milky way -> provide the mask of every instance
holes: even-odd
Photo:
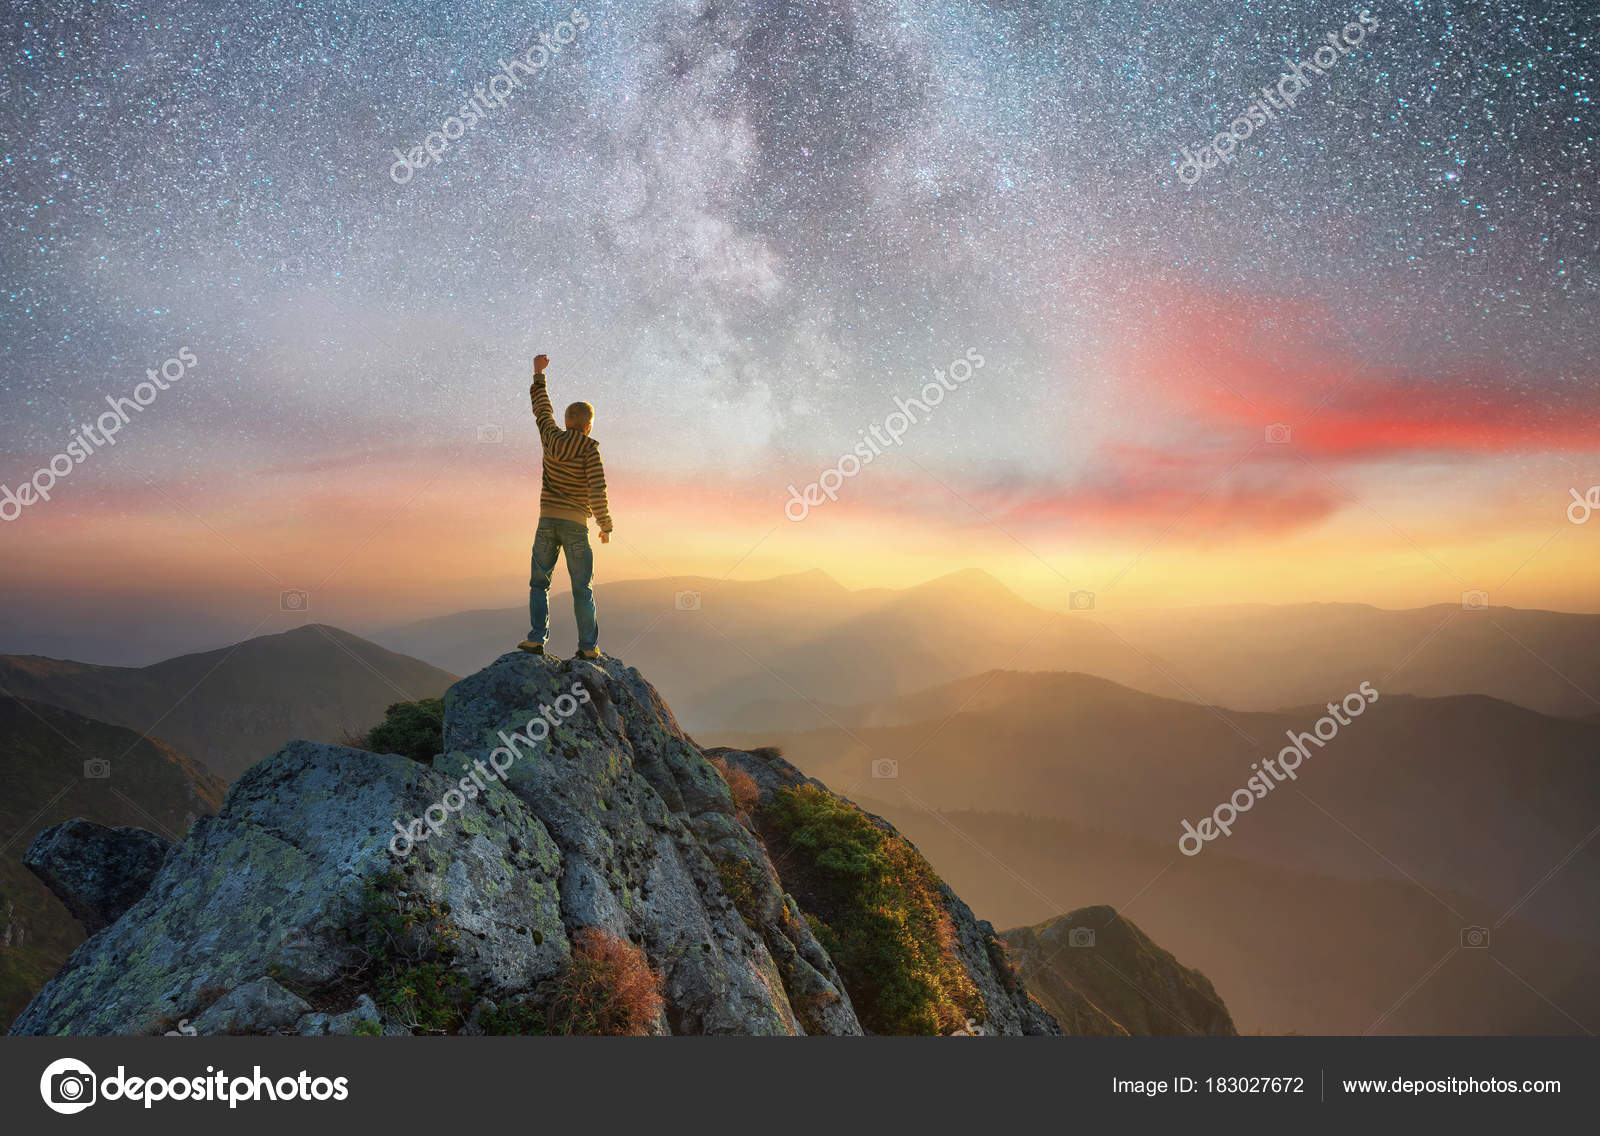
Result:
[[[1452,360],[1490,361],[1500,384],[1531,398],[1596,379],[1595,17],[1576,4],[1374,4],[1378,30],[1193,188],[1177,178],[1181,148],[1208,137],[1361,10],[1352,3],[785,3],[749,1],[585,6],[582,29],[521,88],[403,186],[391,177],[395,149],[417,146],[509,60],[573,18],[569,7],[533,4],[12,4],[5,16],[6,147],[0,198],[6,277],[0,370],[6,481],[26,474],[102,401],[187,344],[202,359],[198,375],[119,457],[139,478],[453,440],[518,411],[532,350],[549,350],[559,388],[598,402],[608,435],[663,470],[751,470],[835,455],[942,362],[974,346],[994,362],[940,427],[929,461],[979,477],[1067,478],[1135,416],[1108,359],[1141,329],[1154,290],[1240,306],[1292,302],[1317,334],[1372,346],[1425,381]]]

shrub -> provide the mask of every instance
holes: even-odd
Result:
[[[761,795],[759,786],[751,775],[743,769],[730,766],[725,757],[718,755],[708,759],[717,770],[728,786],[736,807],[739,813],[748,815],[758,805]]]
[[[793,865],[784,882],[808,909],[808,919],[837,966],[864,1025],[879,1034],[949,1034],[970,1019],[981,1022],[986,1015],[981,997],[955,953],[955,930],[943,903],[939,877],[907,841],[881,828],[852,804],[810,784],[776,792],[762,819],[785,848]]]
[[[459,933],[450,918],[449,907],[405,892],[405,875],[393,870],[370,879],[365,887],[362,913],[352,933],[365,958],[360,977],[370,982],[384,1017],[425,1033],[451,1033],[461,1026],[475,998],[468,980],[452,969]]]
[[[650,965],[642,949],[618,937],[593,927],[583,929],[575,935],[571,959],[553,982],[544,1016],[548,1033],[574,1035],[637,1035],[646,1033],[662,1010],[661,978]]]
[[[378,753],[396,753],[426,764],[443,751],[443,702],[441,698],[431,698],[418,701],[391,704],[386,710],[384,720],[363,736],[353,738],[347,734],[344,743]]]
[[[548,1032],[544,1010],[535,997],[527,997],[505,1004],[483,1014],[480,1020],[486,1034],[497,1036],[545,1036]]]

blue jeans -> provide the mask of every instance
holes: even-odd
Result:
[[[539,520],[532,549],[530,588],[530,641],[543,644],[547,639],[549,631],[548,594],[558,555],[565,550],[577,624],[580,650],[595,649],[599,631],[592,585],[593,573],[593,553],[590,545],[587,525],[563,519],[544,517]]]

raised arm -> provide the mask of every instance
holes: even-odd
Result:
[[[534,361],[535,374],[530,389],[532,405],[542,442],[547,445],[561,432],[555,421],[552,405],[547,392],[544,370],[548,363],[547,356],[540,354]]]

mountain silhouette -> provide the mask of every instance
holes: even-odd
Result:
[[[1474,897],[1497,914],[1515,905],[1519,917],[1564,937],[1600,942],[1600,845],[1592,839],[1600,793],[1600,731],[1594,724],[1544,715],[1481,695],[1430,698],[1380,693],[1379,700],[1301,763],[1295,780],[1285,780],[1238,819],[1231,835],[1206,846],[1199,858],[1221,853],[1321,875],[1414,881]],[[1046,817],[1167,846],[1178,858],[1182,821],[1198,822],[1248,782],[1259,764],[1328,713],[1324,705],[1266,713],[1237,711],[1156,697],[1087,675],[995,672],[857,711],[858,722],[889,721],[891,725],[846,724],[814,731],[760,735],[812,775],[885,801]],[[735,746],[753,743],[751,734],[711,734],[707,740]],[[1563,867],[1523,903],[1524,895],[1558,865]]]
[[[102,666],[33,656],[0,656],[0,690],[164,739],[227,781],[295,736],[329,740],[378,720],[388,704],[438,696],[455,677],[426,663],[399,655],[334,627],[309,625],[283,633],[250,639],[228,648],[174,658],[140,668]]]

